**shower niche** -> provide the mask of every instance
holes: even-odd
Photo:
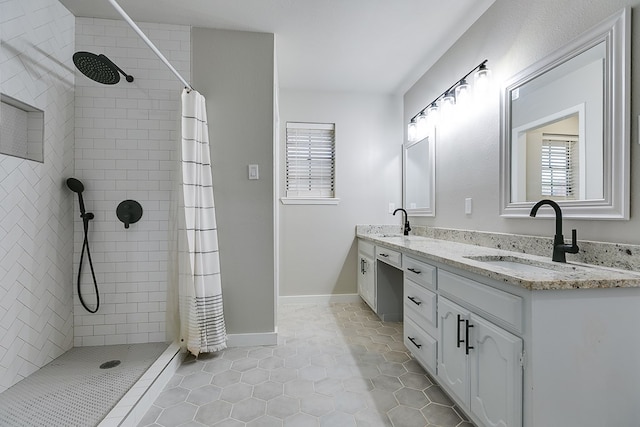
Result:
[[[43,145],[44,137],[44,111],[4,94],[0,94],[0,154],[3,154],[43,163],[44,159]]]

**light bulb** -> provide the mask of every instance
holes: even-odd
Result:
[[[429,120],[434,122],[438,120],[437,119],[439,112],[439,108],[436,102],[434,101],[427,109],[427,113]]]
[[[456,87],[455,90],[455,100],[457,104],[462,105],[467,104],[470,99],[471,95],[470,87],[466,80],[467,79],[462,79]]]
[[[477,94],[482,95],[486,94],[488,90],[491,77],[491,70],[488,69],[484,63],[479,66],[479,67],[474,76],[474,89]]]
[[[427,121],[427,116],[424,111],[419,114],[419,115],[417,119],[417,140],[420,140],[426,137],[428,132]]]
[[[417,127],[416,123],[414,119],[412,119],[408,126],[408,133],[407,135],[409,143],[417,140]]]
[[[449,90],[442,99],[441,108],[441,112],[443,116],[447,116],[453,108],[455,104],[455,97],[454,92],[453,90]]]

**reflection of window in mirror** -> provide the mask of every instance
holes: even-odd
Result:
[[[512,202],[536,201],[542,198],[551,198],[557,200],[595,200],[603,198],[603,113],[604,69],[605,43],[598,44],[535,79],[531,80],[512,91],[511,95],[512,149]],[[540,164],[543,133],[578,135],[579,141],[578,145],[585,148],[576,150],[580,156],[577,160],[582,174],[575,176],[574,186],[577,191],[569,196],[549,195],[550,190],[542,191],[541,170]]]
[[[543,133],[542,137],[540,163],[541,163],[540,186],[540,198],[545,197],[556,200],[573,200],[577,199],[579,181],[577,178],[579,168],[578,161],[578,135],[549,134]]]
[[[584,105],[579,105],[524,125],[514,130],[512,140],[512,201],[534,201],[543,198],[558,200],[582,200],[586,198],[586,187],[596,185],[600,192],[602,186],[590,183],[586,176],[586,151],[584,145],[586,140],[584,118]],[[591,170],[597,175],[601,167],[592,164]],[[601,159],[601,153],[598,157],[592,154],[593,158]],[[602,151],[594,146],[593,151]]]

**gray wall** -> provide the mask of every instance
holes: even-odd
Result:
[[[275,331],[274,228],[273,147],[274,123],[274,34],[192,28],[192,71],[194,87],[207,98],[207,107],[213,170],[214,193],[218,228],[225,317],[228,334],[271,332]],[[259,164],[260,179],[249,181],[247,169],[248,164]]]
[[[505,80],[554,51],[604,19],[626,6],[640,5],[638,0],[537,0],[497,0],[487,11],[434,66],[425,73],[404,96],[404,124],[408,122],[413,115],[475,65],[487,57],[493,73],[494,88],[480,108],[462,117],[456,117],[456,124],[438,133],[436,156],[436,218],[414,218],[415,223],[444,227],[551,236],[553,232],[552,220],[534,219],[507,219],[499,217],[499,165],[500,87]],[[615,242],[640,243],[640,205],[637,200],[640,195],[640,186],[634,185],[640,178],[640,169],[632,166],[640,160],[640,148],[637,143],[637,120],[633,119],[640,113],[640,87],[632,84],[631,203],[631,221],[592,221],[564,220],[564,229],[577,228],[579,239]],[[637,63],[640,52],[640,32],[632,31],[632,82],[638,81],[640,70]],[[464,215],[464,200],[467,196],[473,198],[473,214]],[[633,14],[633,27],[637,28],[640,15]]]
[[[280,169],[279,197],[285,196],[285,169],[286,121],[336,123],[336,197],[340,199],[339,205],[281,205],[279,201],[280,271],[280,296],[345,294],[357,292],[356,285],[357,245],[355,241],[355,224],[400,224],[400,215],[393,216],[388,213],[389,201],[401,206],[402,129],[398,125],[401,119],[401,100],[398,96],[340,92],[318,92],[284,89],[280,93]]]

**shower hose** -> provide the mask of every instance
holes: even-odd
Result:
[[[87,213],[82,215],[84,233],[83,244],[80,257],[77,280],[77,289],[79,300],[84,308],[91,313],[97,313],[100,303],[99,293],[95,274],[90,252],[88,237],[89,221],[94,218],[93,213]],[[86,248],[87,257],[89,262],[96,298],[96,306],[93,310],[88,307],[83,298],[81,290],[81,274],[85,250]]]

